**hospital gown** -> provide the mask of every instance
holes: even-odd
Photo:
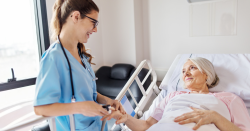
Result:
[[[159,122],[148,129],[151,131],[152,129],[155,130],[161,127],[161,129],[165,129],[161,126],[165,124],[165,127],[167,127],[166,125],[172,126],[172,128],[175,127],[181,126],[174,122],[173,119],[178,116],[182,115],[184,113],[191,112],[192,110],[193,109],[189,108],[191,106],[196,108],[213,110],[216,111],[230,121],[240,128],[244,131],[249,131],[250,129],[249,122],[250,124],[250,118],[243,101],[237,96],[231,93],[224,92],[220,93],[198,94],[190,94],[187,92],[182,92],[184,91],[180,92],[175,92],[171,93],[166,97],[165,97],[152,114],[151,116]],[[204,125],[199,128],[198,131],[216,131],[218,130],[214,124],[210,124],[208,125]],[[182,126],[183,128],[192,129],[193,126],[194,128],[195,123],[189,123],[191,124],[186,124]],[[164,130],[169,131],[172,129],[165,128],[166,129]],[[237,108],[238,110],[235,109]]]

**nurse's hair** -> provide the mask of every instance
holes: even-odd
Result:
[[[216,86],[219,82],[219,78],[216,73],[214,69],[214,67],[212,63],[208,60],[204,58],[200,57],[195,57],[197,58],[191,58],[187,59],[187,61],[189,60],[193,62],[197,67],[201,73],[205,73],[208,77],[207,76],[206,85],[207,83],[208,88],[212,88]],[[186,88],[185,85],[184,88]]]
[[[51,39],[56,40],[58,35],[60,34],[62,27],[66,22],[67,19],[72,11],[79,11],[82,19],[86,17],[84,16],[91,13],[91,11],[95,11],[99,12],[99,9],[95,3],[91,0],[56,0],[53,7],[53,14],[50,26],[52,33]],[[87,51],[83,43],[78,43],[77,47],[81,49],[81,54],[82,52],[85,56],[89,57],[89,63],[93,64],[95,63],[91,63],[93,57],[91,57],[93,56],[85,51]]]

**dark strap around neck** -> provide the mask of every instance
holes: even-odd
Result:
[[[61,42],[60,41],[59,37],[58,36],[59,44],[60,44],[63,51],[64,55],[66,58],[69,66],[70,76],[71,83],[72,91],[72,99],[75,99],[74,90],[73,80],[72,77],[73,77],[72,74],[71,66],[65,51],[63,46]]]

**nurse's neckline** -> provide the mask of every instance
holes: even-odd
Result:
[[[87,65],[83,63],[81,60],[82,64],[81,63],[79,63],[79,61],[70,53],[70,51],[63,46],[63,47],[67,55],[71,57],[71,59],[73,58],[77,63],[80,64],[81,67],[83,67],[85,70],[87,70],[86,66],[87,67]],[[61,43],[57,40],[56,44],[58,44],[60,46]],[[84,58],[81,58],[81,56],[79,56],[80,58],[82,60],[83,59],[83,61],[85,61]],[[85,59],[87,59],[84,54],[82,54],[83,55],[83,57],[85,57]],[[79,54],[78,54],[79,55]],[[83,65],[82,64],[83,64]]]

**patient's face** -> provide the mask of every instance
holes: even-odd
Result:
[[[189,60],[184,64],[182,72],[183,74],[182,78],[185,84],[186,88],[192,91],[199,91],[205,88],[207,88],[206,83],[207,75],[205,73],[201,73],[199,69],[197,67],[192,61]]]

